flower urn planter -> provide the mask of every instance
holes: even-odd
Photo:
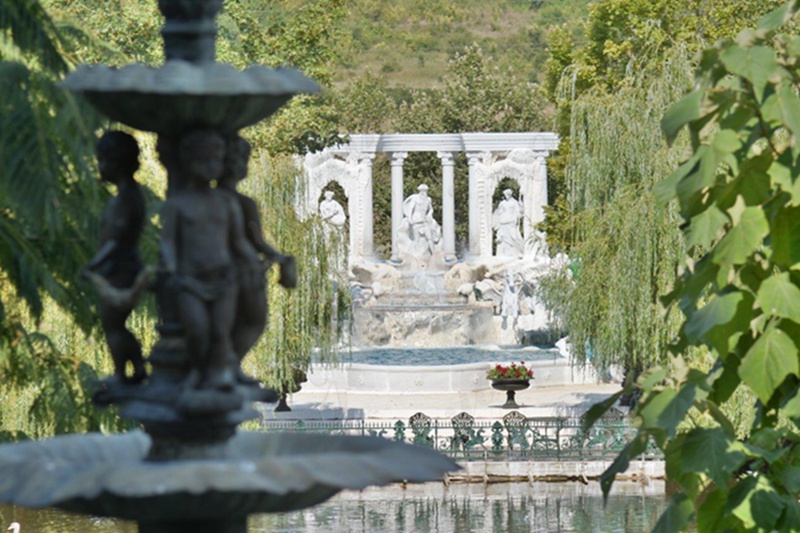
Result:
[[[506,401],[501,408],[508,409],[517,409],[520,407],[515,400],[515,392],[526,389],[530,386],[530,380],[534,378],[502,378],[500,379],[492,379],[492,388],[506,392]]]

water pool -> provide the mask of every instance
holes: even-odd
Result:
[[[439,483],[403,488],[396,486],[370,489],[360,492],[345,492],[324,504],[306,510],[274,515],[259,515],[249,518],[248,533],[321,533],[325,532],[372,533],[394,532],[401,533],[481,533],[494,532],[535,533],[618,533],[651,531],[668,502],[663,491],[663,481],[645,488],[629,483],[627,489],[617,492],[618,482],[605,507],[596,482],[586,486],[575,483],[513,483],[484,486],[480,484],[444,486]],[[54,533],[135,533],[136,524],[118,520],[73,515],[53,510],[31,510],[0,505],[0,525],[4,527],[13,520],[22,524],[21,532]]]

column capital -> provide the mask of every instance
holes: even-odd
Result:
[[[480,162],[482,158],[482,152],[476,151],[470,151],[466,153],[467,160],[470,167]]]
[[[357,158],[358,164],[363,164],[370,167],[373,165],[375,157],[376,157],[376,153],[372,152],[366,153],[358,153]]]
[[[436,154],[440,158],[443,165],[454,165],[455,152],[445,151],[437,151]]]
[[[391,166],[401,166],[408,155],[408,152],[391,152]]]

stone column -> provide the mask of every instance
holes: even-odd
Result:
[[[537,192],[539,196],[539,200],[533,222],[538,223],[544,219],[544,207],[548,205],[548,189],[547,166],[547,157],[543,155],[544,156],[537,157],[538,166],[535,178]]]
[[[544,208],[547,204],[547,177],[546,156],[539,153],[535,157],[531,165],[526,167],[524,185],[521,189],[521,193],[524,193],[524,214],[523,237],[526,243],[528,242],[533,230],[533,226],[544,219]]]
[[[363,214],[362,255],[365,259],[374,259],[374,241],[373,218],[373,161],[376,154],[364,154],[361,159],[364,184],[363,195]]]
[[[397,246],[397,238],[399,231],[399,227],[403,219],[402,207],[404,199],[403,190],[403,167],[404,159],[408,156],[407,152],[393,152],[391,158],[391,191],[392,239],[392,246],[391,261],[399,261]]]
[[[472,258],[478,258],[481,254],[480,239],[480,215],[478,187],[477,165],[480,161],[480,153],[476,152],[467,152],[468,170],[468,194],[469,248],[468,255]]]
[[[486,172],[481,172],[478,178],[477,186],[479,199],[478,206],[480,253],[481,258],[488,258],[493,256],[494,231],[492,225],[492,216],[493,210],[492,197],[494,190],[496,184],[491,179],[491,170],[494,166],[495,152],[482,152],[480,155],[483,164],[487,167]]]
[[[442,189],[442,216],[443,250],[444,260],[447,262],[452,262],[456,260],[455,247],[455,228],[454,205],[455,190],[454,183],[454,154],[451,152],[438,152],[437,156],[441,159],[442,167],[443,184]]]

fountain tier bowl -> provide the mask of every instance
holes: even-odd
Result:
[[[190,129],[211,128],[223,133],[233,133],[244,127],[254,124],[273,114],[294,95],[318,93],[321,87],[294,68],[272,69],[255,65],[241,72],[230,65],[213,62],[195,63],[179,60],[170,60],[160,67],[151,67],[139,64],[116,68],[99,65],[81,66],[64,80],[63,87],[82,93],[96,108],[113,119],[137,129],[168,135],[179,135]]]
[[[54,507],[75,512],[134,520],[140,522],[140,531],[162,531],[146,525],[176,522],[216,523],[220,521],[245,523],[248,514],[291,511],[323,502],[343,489],[356,489],[402,481],[419,482],[440,480],[445,472],[459,469],[454,462],[431,450],[375,437],[315,436],[287,433],[278,434],[240,433],[229,441],[225,459],[168,461],[160,462],[145,460],[150,444],[149,436],[137,431],[117,436],[105,436],[97,434],[63,436],[41,441],[0,446],[0,502],[30,507]]]

